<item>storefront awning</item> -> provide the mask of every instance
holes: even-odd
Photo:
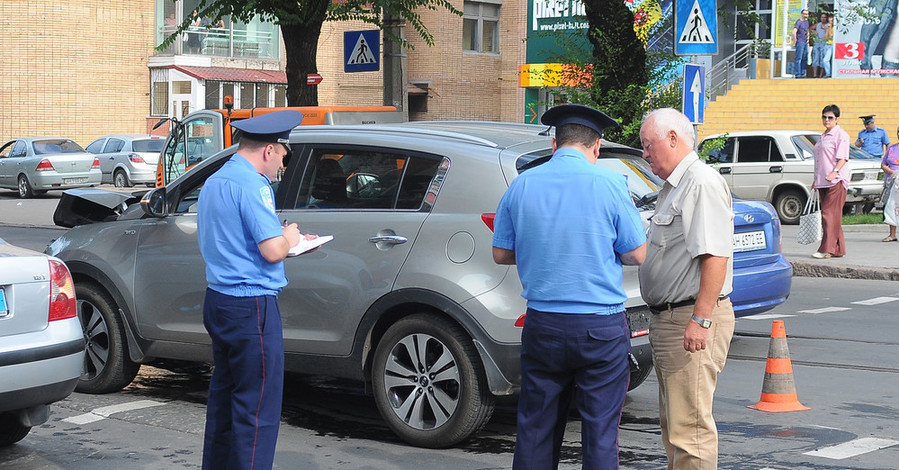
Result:
[[[214,67],[205,67],[171,66],[172,69],[180,71],[197,79],[208,80],[216,80],[234,82],[269,83],[282,84],[287,84],[286,72],[281,71],[276,71]]]

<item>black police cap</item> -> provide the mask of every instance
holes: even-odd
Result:
[[[611,127],[616,127],[620,124],[605,113],[584,105],[574,104],[563,104],[552,108],[546,111],[541,118],[541,122],[546,125],[553,126],[557,128],[570,124],[579,124],[587,127],[602,135],[603,129]]]
[[[302,121],[303,117],[302,113],[294,110],[283,110],[265,114],[244,120],[232,122],[231,126],[242,131],[244,136],[249,139],[261,142],[280,143],[289,146],[289,135],[291,130],[300,125]]]
[[[875,121],[874,120],[875,114],[871,114],[873,115],[859,116],[860,119],[862,119],[864,124]]]

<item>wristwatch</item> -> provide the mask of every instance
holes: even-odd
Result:
[[[696,322],[703,328],[708,329],[711,327],[712,323],[711,319],[706,319],[698,317],[694,314],[692,316],[692,320]]]

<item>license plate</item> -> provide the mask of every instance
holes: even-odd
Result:
[[[0,318],[4,317],[8,315],[8,309],[6,300],[5,291],[4,289],[0,288]]]
[[[739,252],[752,251],[766,248],[766,240],[764,231],[753,231],[755,232],[734,233],[734,243],[733,252]]]
[[[66,178],[63,180],[64,184],[79,184],[87,182],[87,178],[83,177],[79,178]]]
[[[870,180],[874,181],[878,180],[878,174],[881,172],[865,172],[864,175],[864,180]]]

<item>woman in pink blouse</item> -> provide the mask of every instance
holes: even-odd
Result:
[[[848,158],[850,141],[849,136],[838,124],[840,110],[837,105],[831,104],[822,109],[822,120],[825,130],[814,147],[815,169],[815,179],[812,188],[818,190],[821,204],[823,235],[819,248],[811,257],[819,259],[844,256],[846,252],[845,241],[841,224],[842,220],[842,210],[846,200],[849,178]]]
[[[888,147],[883,157],[881,165],[885,175],[884,190],[880,201],[884,204],[884,210],[887,210],[886,205],[890,196],[892,186],[899,170],[899,142]],[[889,236],[881,241],[888,242],[897,241],[896,230],[897,226],[889,223]],[[897,135],[899,135],[899,128],[897,128]]]

